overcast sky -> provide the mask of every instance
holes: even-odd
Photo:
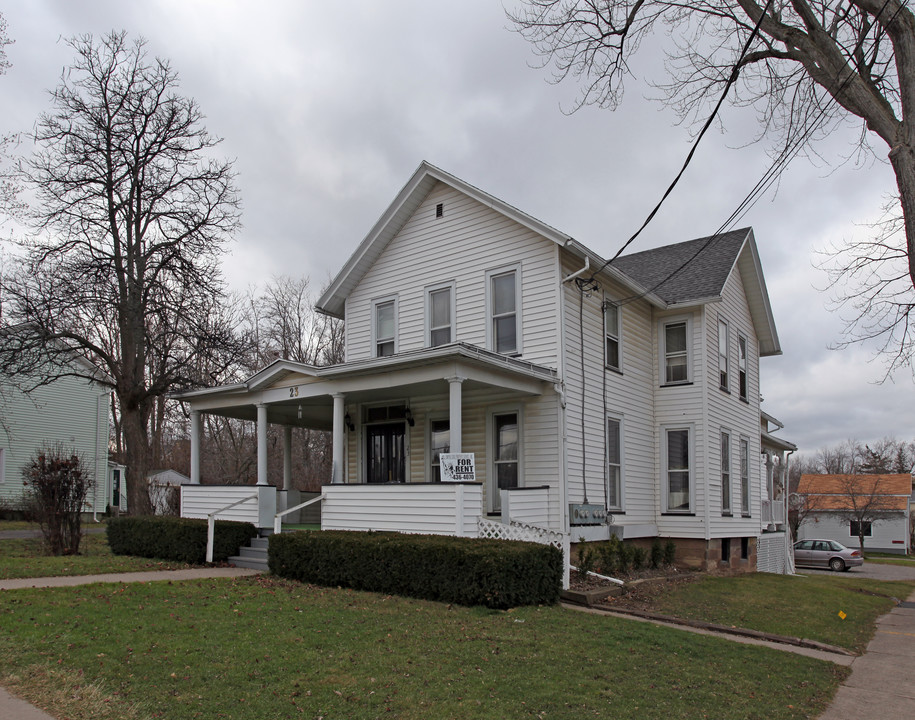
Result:
[[[13,44],[6,49],[13,67],[0,80],[0,132],[29,131],[73,53],[63,40],[77,34],[123,30],[146,37],[150,53],[170,59],[181,78],[181,91],[199,101],[209,130],[223,138],[222,153],[235,160],[244,206],[243,225],[224,268],[231,286],[241,289],[280,273],[307,275],[316,290],[336,273],[422,160],[426,160],[569,234],[604,257],[610,257],[644,220],[682,164],[692,139],[672,114],[650,98],[649,78],[662,79],[662,64],[650,47],[643,47],[621,109],[615,112],[590,108],[568,115],[579,90],[574,81],[551,86],[524,38],[510,31],[501,4],[492,0],[278,1],[124,0],[0,0]],[[880,386],[884,371],[872,348],[828,349],[841,338],[842,320],[830,308],[826,274],[816,268],[817,252],[862,233],[861,224],[875,219],[895,180],[885,161],[824,165],[799,158],[739,224],[754,227],[784,355],[762,360],[763,409],[786,423],[782,435],[807,452],[847,439],[915,438],[915,385],[909,371]],[[748,145],[757,126],[748,112],[726,109],[723,118],[727,131],[707,134],[685,178],[631,250],[639,250],[711,234],[728,218],[769,165],[762,145]],[[832,136],[823,154],[834,161],[850,153],[856,129]]]

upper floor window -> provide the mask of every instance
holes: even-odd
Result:
[[[691,469],[690,432],[689,428],[674,428],[665,430],[665,472],[667,476],[666,481],[666,512],[688,512],[691,508]]]
[[[719,319],[718,324],[718,344],[719,366],[719,381],[721,389],[725,390],[729,390],[728,346],[729,348],[729,327],[726,321]]]
[[[487,303],[489,319],[488,340],[490,349],[498,353],[517,354],[521,353],[520,320],[519,306],[520,274],[519,268],[505,271],[488,273]]]
[[[621,370],[621,351],[620,334],[621,324],[620,320],[621,310],[620,306],[610,301],[604,301],[604,310],[605,348],[605,363],[606,367],[616,370]]]
[[[739,395],[740,399],[744,400],[748,400],[747,345],[747,338],[742,335],[738,335],[738,373]]]
[[[666,384],[689,382],[688,338],[688,329],[689,325],[686,320],[663,323],[663,332],[662,337],[664,345],[663,353],[664,357],[664,380]]]
[[[397,303],[396,299],[387,299],[380,301],[374,301],[373,306],[373,335],[374,357],[390,356],[396,353]]]
[[[621,420],[614,418],[607,418],[607,454],[608,472],[607,505],[608,509],[622,509],[622,433]]]
[[[427,346],[433,347],[450,343],[454,341],[454,299],[453,284],[428,289],[426,306],[427,322]]]

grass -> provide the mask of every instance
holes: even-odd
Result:
[[[657,612],[710,622],[811,639],[856,651],[863,651],[872,636],[876,618],[887,612],[895,605],[894,598],[906,598],[915,588],[915,581],[884,581],[817,575],[795,577],[763,573],[726,577],[705,576],[691,583],[675,587],[658,598],[653,608]],[[840,610],[846,614],[845,620],[839,616]]]
[[[45,554],[41,538],[0,540],[0,579],[82,575],[176,569],[190,567],[183,563],[153,560],[135,557],[113,555],[108,547],[105,534],[85,535],[80,543],[81,554],[68,556],[52,556]]]
[[[868,551],[866,555],[866,562],[871,562],[879,564],[886,564],[906,566],[915,566],[915,557],[888,553],[876,553]]]
[[[0,623],[9,630],[0,635],[0,683],[61,717],[82,718],[336,718],[571,718],[603,717],[651,719],[722,717],[775,720],[819,716],[848,669],[801,656],[645,624],[548,607],[496,612],[338,589],[317,588],[264,576],[176,583],[102,584],[61,589],[7,591],[0,594]]]

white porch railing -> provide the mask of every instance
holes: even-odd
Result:
[[[324,498],[324,494],[322,493],[316,497],[308,500],[297,505],[277,513],[274,517],[274,533],[277,534],[281,533],[282,529],[282,518],[287,515],[302,509],[313,504],[321,502]]]
[[[763,499],[761,506],[761,520],[763,525],[774,524],[785,524],[785,512],[784,503],[780,500],[769,500]]]
[[[213,563],[214,549],[215,521],[216,515],[223,513],[235,507],[243,504],[251,500],[257,500],[258,496],[256,493],[217,510],[207,514],[207,522],[208,526],[207,533],[206,562]]]
[[[482,483],[407,483],[403,484],[335,484],[324,486],[321,519],[322,530],[368,530],[465,536],[471,537],[476,534],[478,517],[482,514]]]
[[[516,488],[508,490],[500,490],[500,497],[502,522],[507,524],[514,521],[525,524],[542,527],[549,525],[550,511],[550,488],[546,486],[527,488]]]

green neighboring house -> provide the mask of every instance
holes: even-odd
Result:
[[[14,508],[19,505],[23,491],[22,469],[39,448],[58,444],[81,455],[94,476],[94,484],[86,509],[86,513],[103,514],[108,506],[116,504],[126,510],[126,494],[122,478],[116,491],[113,472],[109,468],[108,457],[110,390],[101,384],[81,378],[65,376],[50,383],[24,392],[31,385],[28,378],[19,378],[16,383],[0,379],[0,503]],[[118,467],[123,479],[123,466]]]

